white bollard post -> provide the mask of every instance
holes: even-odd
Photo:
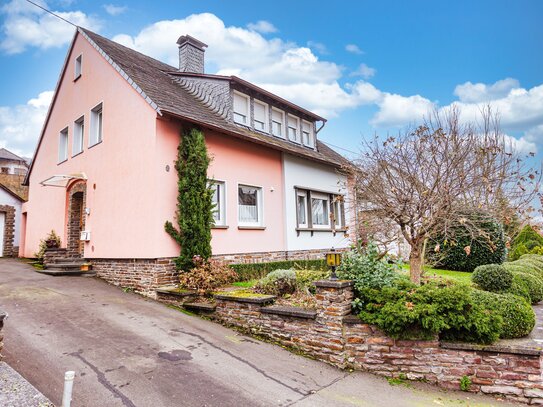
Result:
[[[75,375],[75,371],[67,371],[66,373],[65,371],[64,388],[62,400],[62,407],[70,407],[72,396],[73,383]]]

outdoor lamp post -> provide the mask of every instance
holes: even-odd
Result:
[[[336,274],[336,267],[340,265],[341,261],[341,253],[336,252],[334,248],[332,248],[326,255],[326,262],[329,267],[331,267],[332,272],[330,278],[330,280],[338,280],[338,278]]]

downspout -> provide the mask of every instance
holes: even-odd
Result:
[[[318,129],[316,131],[315,135],[317,135],[324,127],[326,123],[326,120],[323,120],[322,122],[322,126]]]

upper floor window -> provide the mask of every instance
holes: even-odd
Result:
[[[289,114],[288,117],[288,137],[290,141],[299,142],[299,119],[296,117]]]
[[[225,203],[226,199],[225,190],[225,183],[222,181],[212,181],[211,188],[213,192],[212,201],[214,205],[213,212],[213,217],[215,226],[222,226],[226,225],[226,212]]]
[[[85,127],[84,122],[84,118],[83,116],[74,122],[74,133],[72,149],[72,155],[75,156],[83,151],[83,147],[84,127]]]
[[[238,224],[241,226],[261,226],[262,222],[262,188],[258,187],[243,185],[238,185]]]
[[[82,74],[82,54],[75,59],[74,74],[74,79],[75,79],[79,78]]]
[[[58,158],[58,162],[60,163],[67,160],[68,156],[68,128],[65,128],[60,132],[59,137],[59,145]]]
[[[284,112],[274,108],[272,108],[272,134],[275,136],[283,138],[285,137],[284,132]]]
[[[302,122],[302,140],[303,144],[310,147],[314,147],[313,132],[313,124],[304,120]]]
[[[269,123],[268,114],[268,105],[264,103],[254,99],[254,126],[255,130],[264,132],[268,132],[268,121]]]
[[[101,142],[103,135],[103,107],[102,103],[101,103],[91,110],[91,118],[89,140],[89,146],[92,146]]]
[[[250,119],[249,115],[250,113],[249,100],[248,96],[234,91],[233,113],[233,117],[235,122],[243,125],[250,126]]]

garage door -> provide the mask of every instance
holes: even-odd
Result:
[[[3,255],[4,243],[4,239],[5,219],[5,214],[4,212],[0,212],[0,257],[4,256]]]

